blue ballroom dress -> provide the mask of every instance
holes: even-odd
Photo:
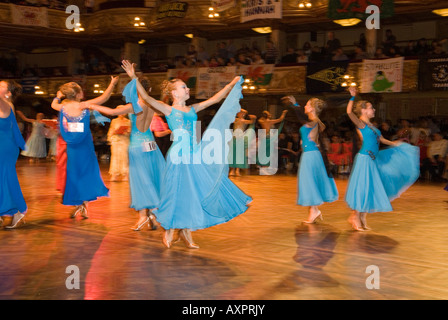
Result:
[[[298,195],[297,204],[303,206],[318,206],[325,202],[332,202],[338,200],[338,191],[334,179],[329,177],[320,151],[316,143],[309,138],[310,133],[316,127],[308,127],[307,125],[303,125],[300,130],[303,151],[300,160],[298,171]]]
[[[96,200],[100,197],[109,196],[109,191],[104,184],[101,175],[100,170],[94,148],[92,135],[90,129],[90,113],[88,109],[84,109],[79,117],[71,117],[64,113],[63,107],[59,116],[59,122],[61,125],[61,135],[63,139],[67,144],[67,171],[66,184],[62,203],[65,205],[81,205],[85,201],[91,201]]]
[[[163,173],[165,169],[165,160],[160,150],[155,142],[154,136],[152,132],[149,128],[146,132],[141,132],[136,125],[136,114],[128,114],[131,121],[131,129],[129,151],[129,182],[131,194],[131,207],[138,211],[145,209],[153,209],[157,208],[160,202],[160,190],[162,182]]]
[[[19,154],[20,149],[25,150],[25,142],[21,134],[17,124],[13,110],[11,109],[10,115],[6,118],[0,118],[0,201],[0,216],[12,216],[19,212],[23,214],[27,212],[27,206],[22,193],[16,170],[16,164]]]
[[[346,202],[350,208],[359,212],[371,213],[376,212],[387,212],[392,211],[391,201],[398,197],[418,179],[420,170],[419,165],[419,148],[406,143],[393,147],[379,151],[380,139],[381,133],[377,128],[366,125],[363,129],[359,129],[362,135],[363,141],[361,149],[355,157],[352,171],[350,176],[345,198]]]
[[[159,208],[153,211],[158,221],[165,230],[172,229],[189,229],[193,231],[206,228],[226,222],[245,212],[252,199],[234,184],[228,177],[229,168],[228,163],[229,145],[232,135],[228,129],[241,107],[238,100],[242,98],[241,89],[242,80],[234,86],[205,132],[201,141],[197,142],[196,129],[197,115],[193,107],[188,113],[172,108],[171,114],[166,116],[168,124],[174,135],[173,143],[166,156],[166,164],[161,191],[161,200]],[[214,148],[218,160],[213,162],[202,155]],[[209,139],[205,137],[216,137]]]

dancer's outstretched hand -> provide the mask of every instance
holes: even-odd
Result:
[[[132,79],[136,78],[135,70],[136,64],[131,62],[127,60],[123,60],[122,63],[122,68],[125,70],[129,77],[133,78]]]

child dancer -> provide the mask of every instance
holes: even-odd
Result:
[[[373,126],[370,120],[375,117],[375,110],[369,101],[359,101],[354,110],[353,106],[357,91],[355,87],[351,87],[349,91],[352,96],[347,106],[347,114],[356,127],[362,141],[362,146],[355,158],[346,193],[345,200],[352,211],[349,221],[354,229],[358,231],[370,230],[366,222],[367,213],[392,211],[391,202],[415,182],[419,175],[419,149],[406,143],[393,142],[383,138],[379,130]],[[396,147],[379,151],[380,142],[387,145]]]
[[[160,205],[158,209],[153,211],[161,225],[166,230],[163,237],[163,242],[167,248],[171,247],[174,230],[181,229],[180,234],[188,248],[200,248],[192,241],[191,231],[210,227],[230,220],[246,211],[251,198],[243,193],[228,177],[228,165],[225,160],[227,153],[220,163],[208,165],[202,161],[197,164],[196,159],[205,141],[198,143],[196,139],[196,113],[222,100],[225,96],[229,95],[206,130],[205,135],[213,129],[225,136],[224,133],[235,119],[236,113],[240,110],[239,101],[241,97],[241,80],[238,76],[229,84],[209,99],[190,106],[185,105],[189,95],[189,89],[183,81],[176,79],[165,81],[162,90],[174,102],[171,106],[148,95],[137,79],[133,64],[125,60],[123,67],[135,84],[141,97],[153,107],[164,114],[174,135],[174,141],[167,155],[167,163],[162,184]]]

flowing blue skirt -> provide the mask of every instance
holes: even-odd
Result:
[[[248,204],[253,200],[237,187],[227,176],[223,176],[219,184],[213,197],[213,201],[203,202],[216,182],[210,175],[205,164],[172,163],[168,152],[167,159],[167,163],[164,174],[164,181],[161,191],[161,206],[152,212],[156,215],[158,221],[164,229],[190,229],[193,231],[206,228],[226,222],[245,212]]]
[[[165,160],[161,152],[158,148],[156,150],[149,152],[142,152],[142,148],[141,145],[134,146],[130,145],[129,148],[129,182],[131,194],[131,203],[130,207],[138,211],[145,209],[153,209],[158,207],[160,202],[160,190],[162,182],[163,173],[165,168]]]
[[[308,151],[302,153],[299,165],[298,174],[298,191],[297,204],[304,206],[318,206],[325,202],[332,202],[338,200],[338,191],[334,179],[329,177],[328,176],[320,151]]]
[[[63,205],[80,205],[85,201],[93,201],[100,197],[109,196],[109,191],[104,184],[101,175],[91,135],[89,133],[82,142],[74,144],[67,144],[67,172],[66,185],[63,197]]]
[[[388,212],[393,210],[390,202],[398,197],[418,179],[419,175],[419,149],[403,142],[400,146],[379,151],[375,161],[369,155],[359,154],[356,155],[352,172],[349,181],[345,197],[345,201],[351,209],[361,212],[371,213],[376,212]]]

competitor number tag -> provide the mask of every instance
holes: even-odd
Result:
[[[69,123],[71,122],[67,123],[68,127],[68,132],[84,132],[84,123],[77,122]]]
[[[143,152],[150,152],[156,150],[157,146],[156,142],[154,141],[146,141],[142,143],[143,147]]]

